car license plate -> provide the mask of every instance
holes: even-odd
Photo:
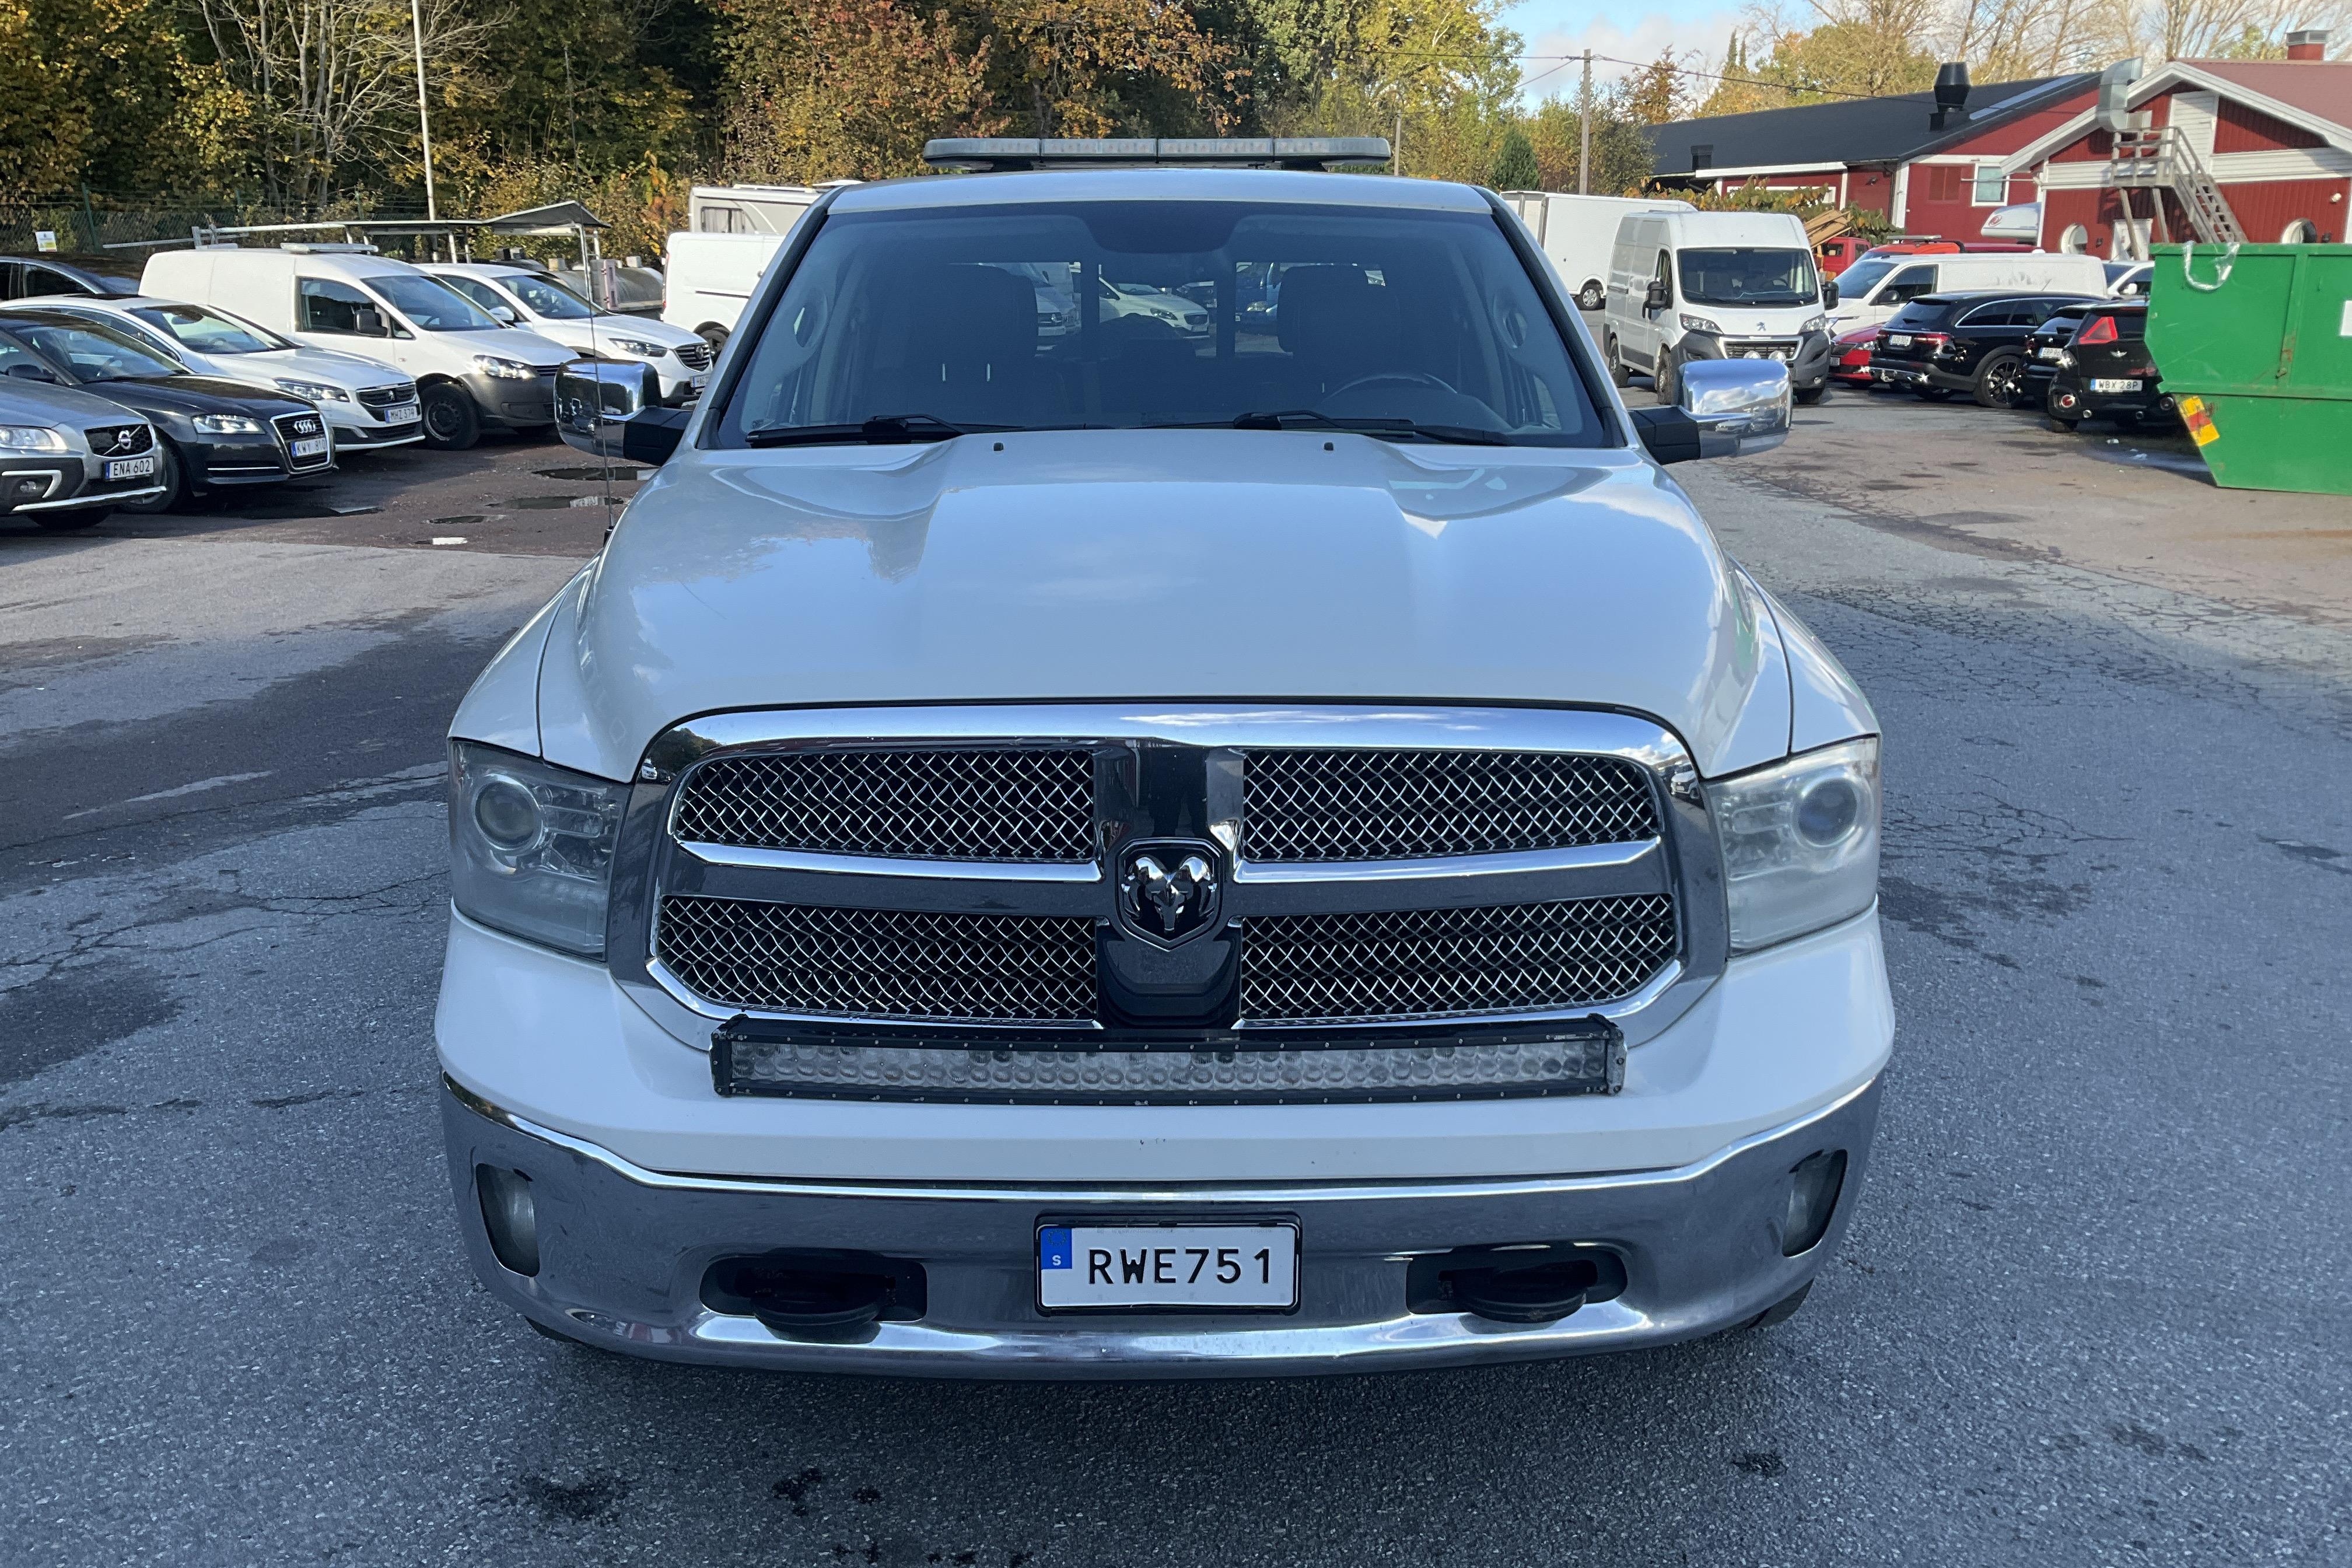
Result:
[[[1890,334],[1886,340],[1890,347],[1901,348],[1910,346],[1913,340],[1909,334]]]
[[[322,437],[294,440],[290,446],[291,455],[298,458],[320,456],[329,450],[329,439]]]
[[[2043,346],[2037,350],[2037,358],[2046,361],[2056,361],[2063,352],[2061,346]]]
[[[152,476],[156,470],[156,458],[152,455],[142,457],[107,460],[103,474],[107,481]]]
[[[1297,1300],[1298,1227],[1287,1223],[1247,1225],[1166,1225],[1040,1226],[1038,1237],[1038,1302],[1045,1310],[1143,1308],[1217,1311],[1290,1309]]]
[[[691,389],[697,392],[703,390],[707,385],[709,379],[709,372],[697,373],[690,377],[689,384]]]
[[[388,405],[382,412],[382,418],[385,423],[397,424],[415,422],[421,418],[421,404],[412,402]]]
[[[2140,391],[2141,384],[2137,379],[2094,378],[2089,383],[2091,392],[2101,394],[2122,394]]]

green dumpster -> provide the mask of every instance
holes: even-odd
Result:
[[[2352,245],[2245,245],[2235,246],[2160,246],[2156,247],[2147,336],[2157,364],[2217,483],[2226,488],[2352,494]]]

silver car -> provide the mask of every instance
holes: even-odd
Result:
[[[143,416],[88,393],[6,374],[7,366],[0,363],[0,517],[21,517],[48,530],[86,528],[103,519],[117,505],[152,498],[163,492],[155,430]]]

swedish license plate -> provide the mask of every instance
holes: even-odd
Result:
[[[1890,347],[1901,348],[1910,346],[1913,340],[1909,334],[1890,334],[1886,340]]]
[[[291,455],[298,458],[315,457],[325,454],[329,448],[329,439],[323,437],[294,440],[290,445]]]
[[[690,377],[689,384],[692,390],[698,392],[706,388],[709,379],[709,372],[696,374]]]
[[[2095,378],[2090,381],[2090,391],[2099,394],[2120,394],[2138,392],[2142,384],[2137,378]]]
[[[1292,1224],[1171,1225],[1040,1226],[1038,1232],[1038,1302],[1045,1310],[1147,1309],[1208,1311],[1283,1310],[1297,1305],[1299,1229]]]
[[[412,402],[388,405],[382,412],[382,419],[387,424],[400,424],[415,422],[421,418],[421,404]]]
[[[152,455],[142,457],[107,460],[103,475],[108,481],[152,476],[156,472],[156,458]]]
[[[2063,352],[2061,346],[2044,346],[2037,350],[2037,358],[2045,361],[2056,361]]]

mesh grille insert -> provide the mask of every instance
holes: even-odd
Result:
[[[806,752],[716,759],[697,769],[687,782],[677,808],[676,836],[683,841],[911,858],[1082,863],[1093,860],[1093,757],[1084,749],[973,749]]]
[[[1624,759],[1550,752],[1306,749],[1251,750],[1245,756],[1243,854],[1260,862],[1359,861],[1563,848],[1650,839],[1659,831],[1648,780],[1640,766]]]
[[[1673,902],[1663,895],[1638,895],[1459,910],[1261,917],[1244,921],[1240,1015],[1250,1023],[1372,1021],[1563,1008],[1619,1001],[1639,990],[1675,954],[1676,932]]]
[[[688,990],[714,1005],[765,1011],[855,1017],[1048,1024],[1092,1021],[1097,1005],[1093,923],[1087,919],[866,910],[676,895],[662,900],[655,953]]]

